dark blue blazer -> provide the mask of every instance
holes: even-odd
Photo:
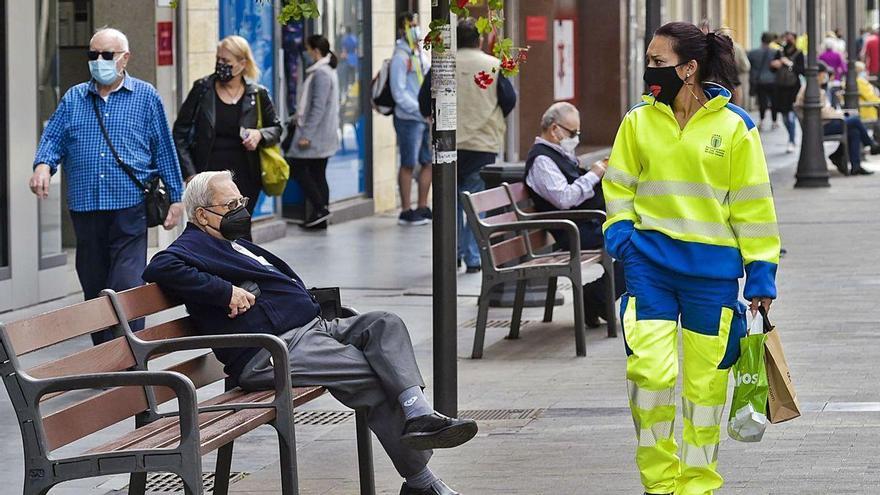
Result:
[[[155,255],[143,273],[143,280],[159,284],[163,291],[184,303],[197,330],[203,334],[266,333],[277,335],[304,325],[319,315],[319,306],[294,271],[283,261],[271,253],[250,242],[243,240],[235,241],[256,255],[263,256],[275,269],[265,266],[252,258],[235,251],[229,241],[214,238],[190,223],[181,236],[166,249]],[[246,281],[255,282],[260,288],[260,295],[251,309],[235,318],[228,317],[233,284],[237,286]],[[215,349],[215,354],[226,366],[227,374],[237,376],[245,365],[258,349]]]

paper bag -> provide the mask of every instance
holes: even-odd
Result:
[[[776,424],[796,418],[801,415],[797,398],[792,382],[789,368],[785,358],[778,330],[770,324],[762,307],[761,310],[765,323],[766,338],[765,343],[765,361],[769,387],[768,400],[768,415],[771,423]]]

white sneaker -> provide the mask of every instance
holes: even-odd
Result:
[[[795,150],[795,144],[790,142],[789,142],[786,147],[786,154],[789,154],[794,152]]]

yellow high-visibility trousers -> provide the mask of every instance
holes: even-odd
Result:
[[[622,298],[621,317],[627,354],[626,372],[629,401],[638,442],[636,460],[646,492],[653,494],[698,495],[711,494],[724,483],[717,469],[720,428],[725,404],[729,368],[739,356],[739,338],[745,335],[745,306],[737,301],[738,285],[736,280],[714,280],[684,276],[654,264],[630,248],[625,263],[628,293]],[[675,389],[679,366],[677,339],[680,319],[682,330],[683,368],[682,405],[683,431],[681,451],[674,437],[674,426],[676,414]]]

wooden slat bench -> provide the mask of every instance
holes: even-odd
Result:
[[[513,313],[508,338],[518,339],[527,281],[531,279],[548,279],[548,292],[543,321],[551,321],[557,277],[568,277],[572,283],[576,352],[577,356],[586,356],[586,337],[584,320],[582,268],[588,265],[607,262],[601,251],[581,251],[577,226],[570,220],[558,218],[522,219],[506,188],[502,186],[475,193],[463,192],[461,199],[469,225],[474,234],[481,253],[482,282],[472,359],[482,358],[488,312],[489,294],[493,287],[505,283],[516,283]],[[554,240],[549,230],[565,231],[568,235],[568,246],[554,251]]]
[[[234,440],[262,425],[273,425],[279,436],[282,494],[298,494],[293,408],[320,397],[326,390],[320,387],[291,387],[286,345],[276,336],[257,334],[210,336],[197,335],[188,316],[151,326],[134,335],[127,322],[178,307],[179,303],[168,298],[153,284],[118,293],[106,291],[101,297],[18,322],[0,324],[0,369],[19,421],[24,446],[25,466],[24,495],[45,494],[57,483],[87,477],[131,473],[129,494],[144,494],[147,472],[170,472],[181,476],[187,494],[203,494],[201,456],[217,449],[218,453],[213,494],[227,494]],[[211,347],[260,347],[271,351],[275,365],[275,388],[267,391],[246,391],[235,387],[212,352]],[[108,327],[117,337],[113,340],[25,370],[18,357]],[[55,457],[54,451],[129,418],[135,418],[135,429],[109,442],[72,457]],[[373,495],[374,489],[370,433],[363,412],[357,411],[356,418],[361,494]],[[157,371],[147,371],[150,360],[177,351],[205,349],[204,353]],[[43,415],[41,404],[79,389],[106,389],[84,399],[73,400],[58,410]],[[225,392],[198,403],[195,390],[224,380]],[[354,314],[334,300],[321,306],[341,313],[323,315],[329,318]],[[177,398],[177,412],[159,413],[158,406]]]

